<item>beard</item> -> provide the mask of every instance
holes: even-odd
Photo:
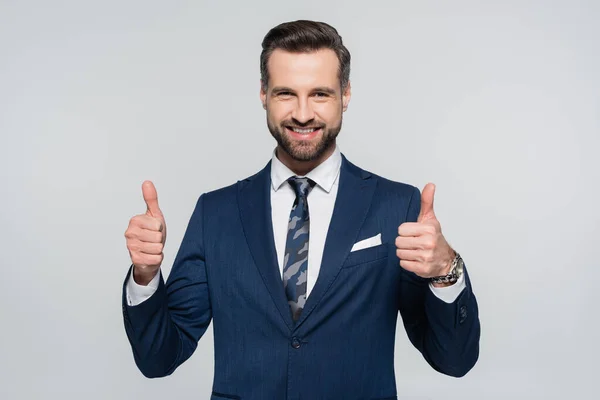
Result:
[[[338,125],[330,128],[321,123],[313,123],[300,124],[290,120],[282,121],[279,125],[271,124],[267,110],[267,125],[270,132],[277,142],[280,147],[296,161],[313,161],[318,159],[334,145],[342,126],[342,119],[340,116],[340,121]],[[307,127],[323,129],[320,138],[316,141],[297,141],[292,139],[286,132],[286,127],[306,128]]]

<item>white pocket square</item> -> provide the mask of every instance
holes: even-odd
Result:
[[[359,250],[365,249],[371,247],[376,246],[381,244],[381,233],[378,234],[378,235],[365,239],[355,243],[352,248],[351,251],[352,252]]]

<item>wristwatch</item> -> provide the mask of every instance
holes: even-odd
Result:
[[[456,255],[452,263],[450,271],[447,275],[430,278],[432,283],[454,283],[461,277],[463,273],[464,263],[459,253],[456,251]]]

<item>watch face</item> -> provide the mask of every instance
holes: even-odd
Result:
[[[461,259],[459,255],[459,257],[456,268],[456,272],[459,277],[463,274],[463,270],[464,264],[462,258]]]

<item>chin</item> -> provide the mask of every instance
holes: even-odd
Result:
[[[318,156],[317,152],[312,149],[310,151],[306,151],[306,149],[303,149],[299,151],[297,150],[290,154],[294,160],[299,161],[303,161],[307,162],[309,161],[313,161],[318,158]]]
[[[324,126],[314,133],[306,135],[299,135],[295,133],[283,126],[278,130],[269,125],[269,129],[272,135],[276,140],[283,151],[294,160],[300,162],[309,162],[314,161],[322,157],[335,143],[335,138],[338,134],[332,135]]]
[[[283,149],[295,160],[303,162],[307,162],[316,160],[320,158],[332,145],[327,146],[326,144],[321,141],[315,141],[308,143],[305,141],[300,143],[293,141],[287,143],[290,144]]]

